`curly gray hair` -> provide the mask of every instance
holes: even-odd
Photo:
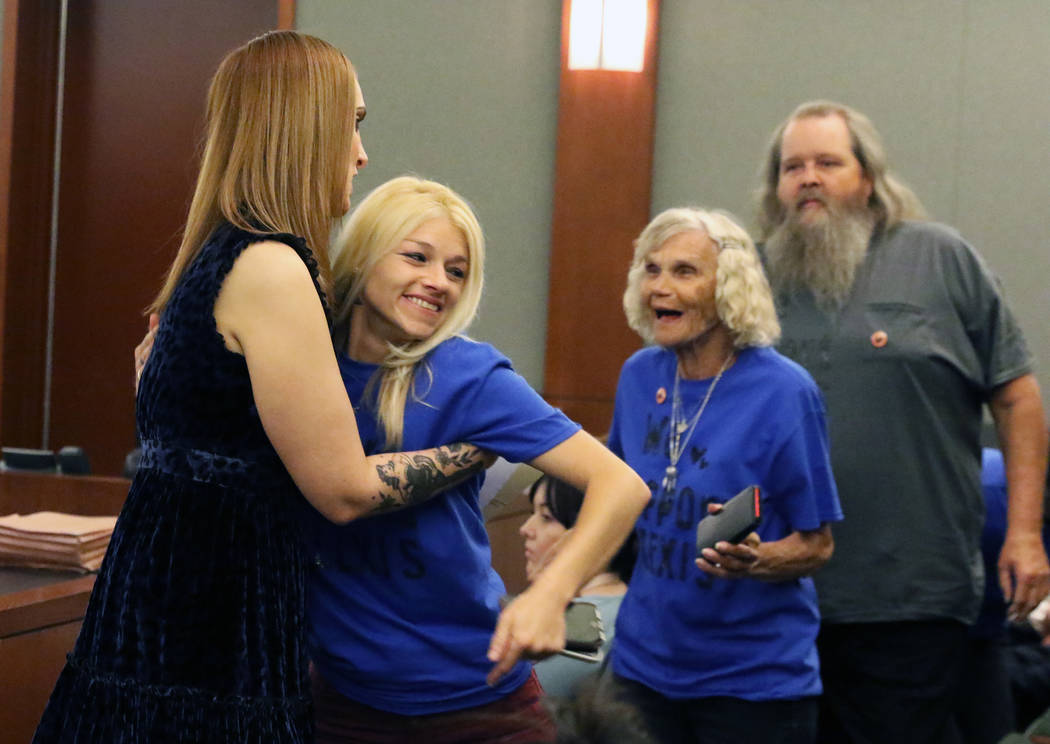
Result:
[[[729,331],[736,348],[773,345],[781,335],[771,290],[753,242],[748,234],[728,212],[691,207],[680,207],[666,210],[655,217],[635,241],[635,250],[623,299],[623,305],[629,326],[648,343],[653,343],[653,315],[644,302],[641,290],[647,256],[677,234],[692,231],[704,232],[715,244],[718,250],[715,297],[718,316]]]

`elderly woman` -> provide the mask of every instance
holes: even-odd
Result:
[[[842,518],[829,463],[823,401],[817,386],[803,369],[769,347],[780,335],[771,294],[751,239],[727,214],[681,207],[660,213],[639,236],[623,301],[629,323],[651,346],[634,354],[621,370],[609,446],[646,480],[654,497],[637,522],[638,562],[617,621],[613,670],[622,696],[640,708],[659,742],[812,742],[821,687],[815,643],[819,620],[811,574],[830,557],[833,545],[829,524]],[[762,493],[762,521],[757,530],[736,546],[722,541],[696,558],[695,533],[698,520],[753,483]]]

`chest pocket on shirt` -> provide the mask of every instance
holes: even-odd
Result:
[[[867,303],[864,310],[864,317],[867,354],[874,358],[927,356],[931,350],[931,331],[930,320],[925,309],[920,306],[903,302]]]

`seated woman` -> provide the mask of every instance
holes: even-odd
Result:
[[[482,232],[470,207],[450,189],[433,182],[402,176],[378,187],[356,209],[338,240],[340,251],[333,267],[336,345],[343,379],[352,400],[358,401],[357,422],[366,451],[379,452],[427,443],[470,442],[512,461],[527,461],[585,491],[576,527],[540,576],[500,613],[499,603],[506,590],[491,564],[491,553],[478,500],[482,476],[475,475],[436,498],[410,509],[340,526],[308,513],[306,531],[313,567],[308,589],[309,646],[315,669],[314,686],[318,742],[408,741],[425,731],[427,742],[522,742],[549,739],[554,728],[539,699],[540,689],[522,652],[551,653],[564,647],[564,609],[579,587],[605,566],[624,540],[649,496],[643,482],[619,459],[535,393],[495,348],[460,335],[474,317],[481,296],[484,250]],[[432,475],[422,468],[414,477],[425,483]]]
[[[527,492],[534,511],[519,530],[524,540],[526,577],[531,583],[551,559],[568,530],[575,525],[583,500],[583,493],[565,482],[544,475],[533,483]],[[598,608],[606,636],[601,651],[603,658],[609,651],[614,635],[616,618],[633,568],[635,556],[635,542],[632,535],[602,571],[580,588],[578,598],[595,604]],[[581,682],[598,671],[599,665],[559,654],[536,662],[534,668],[545,693],[554,697],[573,697]]]
[[[625,362],[618,385],[609,446],[648,481],[654,498],[637,522],[638,561],[618,617],[612,668],[624,698],[640,708],[657,740],[679,742],[731,741],[803,744],[813,741],[821,686],[815,642],[820,620],[811,574],[832,555],[830,523],[843,519],[829,461],[823,399],[807,371],[769,347],[780,334],[772,297],[752,242],[745,231],[724,213],[682,208],[668,210],[655,217],[638,238],[623,301],[629,323],[650,345]],[[740,544],[719,542],[696,559],[696,523],[738,492],[755,483],[761,488],[762,524]]]

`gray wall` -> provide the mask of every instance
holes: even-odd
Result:
[[[1050,299],[1050,209],[1050,100],[1046,81],[1050,68],[1050,4],[1044,0],[799,0],[789,5],[777,0],[664,0],[662,17],[653,210],[688,202],[724,206],[749,221],[758,160],[770,130],[802,100],[828,97],[854,106],[870,115],[884,136],[891,163],[920,196],[934,219],[954,225],[978,248],[999,275],[1036,358],[1044,400],[1050,405],[1050,336],[1044,324]]]
[[[470,333],[502,349],[534,388],[542,388],[559,66],[560,0],[298,0],[297,29],[323,37],[346,52],[357,68],[369,114],[361,134],[371,163],[355,180],[356,199],[390,178],[409,171],[448,184],[472,203],[484,229],[487,243],[486,286],[480,314]]]
[[[755,170],[768,133],[799,101],[817,97],[837,98],[868,113],[883,133],[893,165],[923,199],[934,218],[954,225],[977,246],[1001,278],[1036,356],[1045,401],[1050,402],[1050,337],[1043,324],[1050,298],[1050,209],[1050,102],[1045,78],[1050,71],[1050,2],[1043,0],[776,0],[663,0],[653,203],[654,212],[675,204],[698,203],[727,207],[749,221]],[[490,243],[486,298],[473,334],[502,348],[534,386],[541,386],[548,273],[547,269],[557,103],[560,2],[556,0],[298,0],[298,27],[339,44],[358,65],[370,112],[364,138],[372,163],[358,180],[358,194],[407,169],[449,183],[475,204]],[[624,145],[624,167],[631,167],[630,142]]]

